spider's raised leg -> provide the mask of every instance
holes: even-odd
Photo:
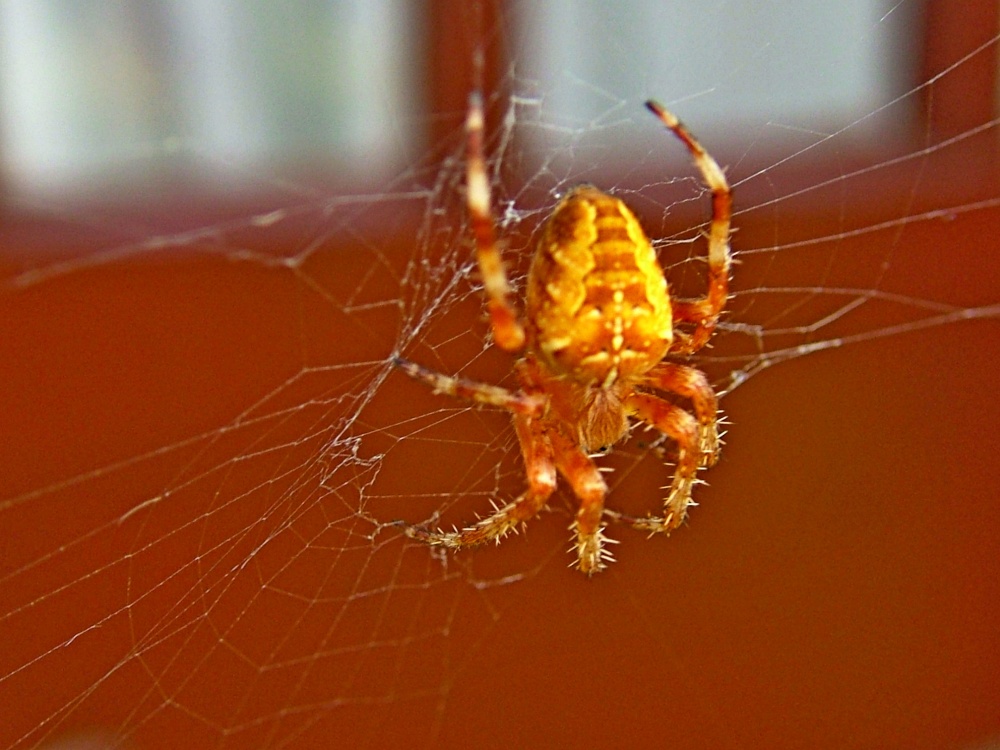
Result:
[[[681,408],[653,395],[635,392],[626,399],[626,406],[632,416],[654,427],[676,441],[678,448],[677,463],[674,476],[664,503],[664,516],[639,518],[627,516],[613,511],[605,511],[611,518],[641,530],[666,533],[678,527],[683,521],[691,501],[691,493],[699,466],[701,453],[699,446],[699,423],[693,416]]]
[[[643,378],[643,382],[651,387],[664,391],[675,393],[690,400],[696,417],[698,421],[699,435],[697,446],[699,465],[705,467],[713,466],[718,458],[720,443],[718,431],[718,398],[703,372],[692,367],[668,362],[661,362]]]
[[[558,433],[554,433],[550,438],[554,447],[556,467],[571,487],[581,505],[570,528],[576,533],[575,549],[577,553],[579,570],[589,575],[604,569],[607,562],[614,562],[613,556],[604,548],[604,544],[615,541],[604,536],[602,522],[607,486],[597,467],[581,448]]]
[[[467,201],[476,248],[476,257],[487,297],[487,304],[495,343],[507,352],[516,352],[524,348],[525,334],[515,309],[510,300],[511,290],[496,241],[496,235],[491,209],[490,189],[483,150],[484,124],[482,97],[477,91],[470,96],[466,125],[467,135]]]
[[[417,526],[404,526],[404,533],[411,538],[430,544],[456,549],[479,544],[493,540],[499,543],[500,539],[533,517],[545,504],[555,489],[557,480],[552,448],[537,421],[518,413],[513,419],[526,469],[529,487],[523,495],[470,526],[456,531],[430,530]]]
[[[712,218],[708,235],[708,292],[702,299],[680,301],[672,300],[673,317],[676,322],[694,323],[695,327],[693,333],[676,336],[671,352],[684,354],[695,352],[706,344],[714,331],[720,314],[728,299],[728,285],[731,262],[731,253],[729,243],[732,199],[730,188],[722,170],[714,160],[671,112],[655,101],[647,101],[646,106],[686,145],[704,181],[712,193]]]

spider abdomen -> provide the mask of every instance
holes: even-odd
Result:
[[[624,203],[588,185],[573,190],[560,202],[542,230],[528,278],[526,311],[530,344],[549,368],[579,381],[610,387],[619,377],[630,377],[647,372],[663,358],[672,342],[672,314],[666,281],[656,255],[637,219]]]

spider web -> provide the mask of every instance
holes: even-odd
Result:
[[[524,534],[495,547],[446,556],[404,539],[394,521],[462,523],[521,490],[524,475],[506,415],[434,396],[390,367],[396,353],[440,371],[510,385],[510,358],[491,349],[464,219],[461,111],[455,129],[374,193],[343,194],[319,182],[257,174],[259,210],[239,200],[229,216],[194,221],[173,202],[151,208],[142,226],[107,205],[76,209],[42,199],[7,224],[9,248],[37,215],[72,232],[73,242],[5,257],[2,285],[4,470],[0,485],[0,694],[2,747],[305,747],[350,744],[464,745],[665,743],[675,746],[870,746],[902,738],[909,747],[969,744],[1000,734],[996,689],[998,515],[989,450],[995,439],[996,241],[1000,196],[994,173],[974,155],[993,152],[997,119],[859,148],[874,121],[901,122],[940,85],[998,53],[997,35],[837,128],[823,131],[769,120],[746,141],[722,140],[688,122],[728,173],[736,191],[733,298],[714,345],[696,360],[722,392],[732,423],[722,463],[706,475],[690,523],[667,542],[612,527],[619,562],[590,582],[566,568],[571,499],[562,492]],[[517,65],[529,53],[516,47],[500,93],[488,95],[490,167],[498,219],[513,282],[521,290],[533,233],[566,188],[589,179],[629,202],[655,239],[675,293],[696,295],[702,282],[707,195],[681,149],[632,99],[570,75],[544,84]],[[608,458],[611,506],[639,514],[657,508],[671,446],[642,432]],[[605,106],[597,119],[567,120],[552,104],[562,86],[585,87]],[[776,35],[759,54],[778,56],[788,40]],[[616,145],[633,142],[624,170]],[[729,84],[754,71],[727,69]]]

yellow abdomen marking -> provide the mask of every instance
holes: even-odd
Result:
[[[587,383],[597,382],[609,387],[618,377],[642,374],[657,364],[668,351],[673,337],[670,299],[664,274],[649,241],[632,211],[621,201],[589,186],[576,188],[562,200],[544,226],[529,272],[526,310],[527,326],[540,356],[553,371]]]

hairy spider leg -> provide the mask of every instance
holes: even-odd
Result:
[[[513,420],[528,478],[528,490],[512,502],[496,509],[494,513],[479,520],[473,525],[452,532],[425,529],[419,526],[403,525],[405,534],[409,537],[433,545],[439,545],[454,549],[481,544],[492,540],[498,542],[510,532],[536,515],[556,489],[557,477],[552,446],[538,421],[523,414],[516,414]]]
[[[577,535],[574,547],[577,554],[577,567],[588,576],[605,569],[607,563],[614,561],[614,557],[604,547],[605,543],[617,543],[605,536],[602,521],[604,503],[608,488],[598,468],[586,453],[577,445],[559,433],[553,432],[550,437],[554,449],[556,465],[560,473],[570,486],[580,505],[570,529]]]
[[[675,393],[690,400],[699,425],[699,437],[697,449],[699,454],[699,466],[709,467],[715,464],[718,459],[720,444],[718,429],[718,399],[707,378],[701,371],[689,366],[666,362],[662,362],[645,376],[644,383],[659,390]]]
[[[653,532],[667,533],[678,527],[683,521],[691,501],[691,493],[701,461],[699,447],[699,425],[695,417],[679,407],[651,394],[635,393],[626,398],[626,406],[631,416],[650,425],[670,437],[677,443],[678,451],[676,470],[664,504],[664,517],[633,517],[613,511],[604,511],[609,517],[638,529]]]
[[[479,403],[501,407],[515,414],[534,416],[540,415],[547,401],[544,396],[525,393],[521,391],[511,391],[505,388],[457,377],[447,376],[400,357],[393,357],[393,364],[412,378],[429,386],[435,394],[443,394]]]
[[[466,174],[467,192],[466,197],[475,243],[477,261],[487,297],[487,304],[494,340],[501,349],[513,353],[520,351],[525,344],[525,332],[510,298],[511,290],[496,240],[496,234],[491,209],[491,194],[484,156],[484,120],[482,98],[480,92],[474,92],[470,97],[466,123],[467,137],[467,170]]]
[[[715,329],[719,316],[727,301],[731,256],[729,243],[732,199],[731,190],[722,170],[712,156],[708,154],[698,141],[674,115],[659,103],[652,100],[646,102],[646,107],[685,144],[691,154],[695,165],[712,194],[712,217],[708,234],[708,290],[706,296],[696,300],[672,301],[673,320],[696,324],[693,333],[681,335],[678,330],[670,353],[691,354],[705,346]]]

